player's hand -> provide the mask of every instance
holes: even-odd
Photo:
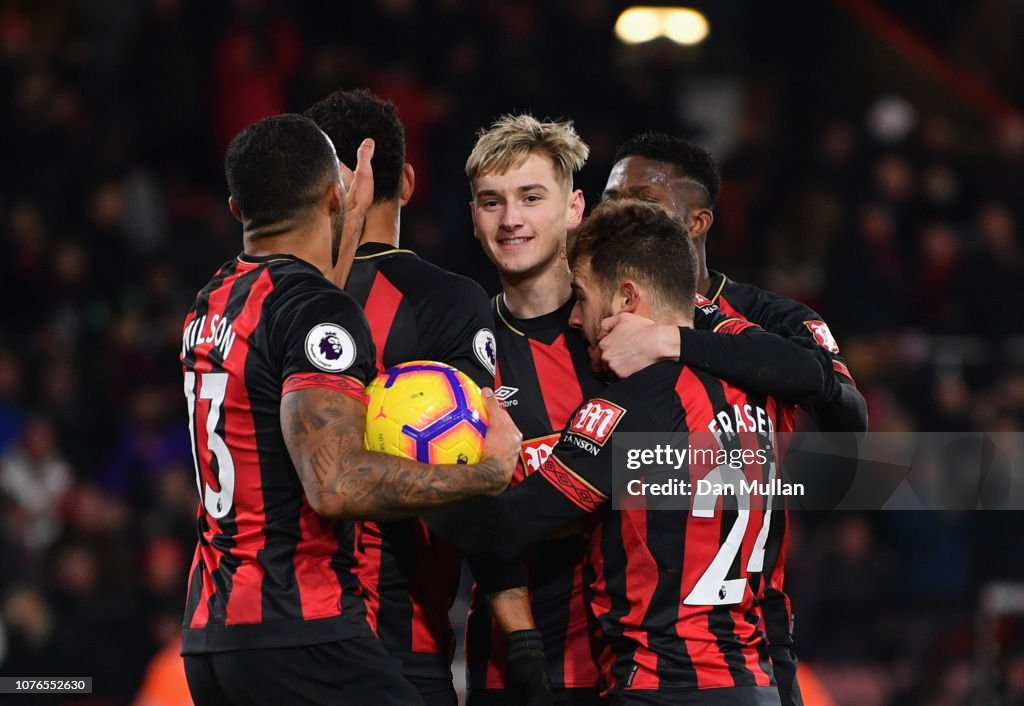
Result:
[[[797,677],[798,667],[797,658],[789,647],[781,646],[771,646],[769,652],[782,706],[803,706],[803,700]]]
[[[372,166],[375,144],[372,139],[366,138],[357,149],[357,162],[354,171],[343,163],[339,164],[343,184],[345,188],[345,203],[346,209],[339,255],[335,268],[333,280],[340,288],[345,285],[357,247],[362,237],[366,214],[372,204],[374,196],[374,187]]]
[[[491,388],[484,387],[481,392],[488,417],[488,426],[483,448],[483,463],[493,463],[499,471],[501,482],[494,487],[493,492],[498,493],[505,489],[510,482],[519,457],[522,441],[522,435],[508,414],[500,405]]]
[[[550,706],[554,703],[551,684],[546,669],[546,661],[541,633],[536,629],[511,632],[506,637],[508,650],[506,676],[507,688],[511,695],[509,703],[526,706]]]
[[[625,378],[650,365],[661,360],[678,359],[679,333],[676,327],[665,324],[658,324],[649,319],[627,312],[621,312],[602,321],[596,348],[592,353],[592,363],[596,372],[620,378]],[[674,355],[672,348],[674,342]]]
[[[806,336],[793,336],[788,339],[813,353],[822,369],[823,381],[823,387],[819,395],[819,399],[830,404],[840,393],[840,387],[841,383],[838,378],[830,355],[813,339]]]

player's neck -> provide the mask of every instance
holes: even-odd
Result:
[[[547,269],[534,275],[518,278],[501,275],[503,300],[509,312],[518,319],[529,319],[548,314],[557,310],[571,297],[571,275],[564,259],[560,257]]]
[[[660,307],[656,307],[646,303],[638,307],[633,313],[637,315],[651,320],[658,324],[664,324],[679,327],[694,328],[694,314],[691,306],[689,310],[671,309]]]
[[[245,254],[259,257],[271,255],[291,255],[309,263],[321,271],[325,277],[331,278],[333,270],[331,264],[330,237],[314,232],[318,229],[330,225],[317,223],[281,229],[276,235],[263,235],[256,231],[246,230],[243,235],[243,250]]]
[[[401,210],[397,201],[381,202],[370,207],[366,214],[362,235],[360,239],[360,245],[368,243],[379,243],[398,248],[400,238],[400,220]]]
[[[694,241],[697,263],[697,274],[696,291],[701,294],[707,296],[711,285],[711,281],[706,261],[705,238],[703,237]]]

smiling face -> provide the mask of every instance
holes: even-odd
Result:
[[[523,162],[503,173],[489,173],[478,176],[474,184],[474,200],[471,204],[475,235],[488,257],[498,269],[503,279],[519,281],[553,270],[563,260],[567,231],[579,225],[584,205],[580,190],[571,191],[568,185],[557,176],[552,159],[541,152],[531,152]]]

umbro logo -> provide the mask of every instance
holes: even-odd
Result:
[[[494,393],[497,400],[498,400],[502,407],[516,406],[519,401],[510,399],[519,392],[519,388],[508,386],[499,386]]]

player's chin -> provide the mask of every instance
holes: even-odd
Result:
[[[498,267],[503,274],[510,276],[515,276],[522,277],[534,274],[539,268],[535,257],[526,257],[521,254],[511,254],[499,252],[496,261]]]

